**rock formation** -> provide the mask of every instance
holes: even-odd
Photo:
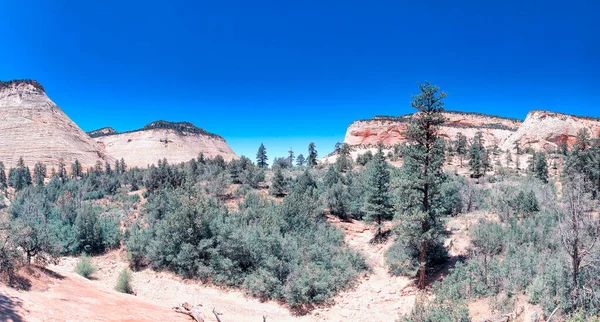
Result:
[[[600,133],[600,118],[581,117],[546,111],[536,110],[529,112],[525,120],[518,130],[506,140],[502,146],[503,149],[512,149],[515,142],[519,142],[519,145],[523,148],[531,147],[536,150],[546,150],[556,148],[560,143],[565,142],[570,146],[575,142],[575,138],[580,129],[587,128],[592,138],[598,137]]]
[[[482,131],[487,144],[501,144],[518,129],[521,124],[520,120],[473,113],[453,112],[448,111],[443,113],[448,121],[441,128],[441,135],[448,139],[456,140],[456,135],[460,132],[469,138],[473,137],[477,131]],[[398,117],[376,117],[371,120],[364,120],[356,121],[349,126],[345,137],[344,142],[352,146],[366,146],[381,144],[388,145],[402,144],[406,139],[402,133],[406,130],[407,122],[409,121],[410,115]]]
[[[220,154],[227,161],[238,158],[222,137],[205,131],[187,122],[176,123],[163,121],[156,121],[145,126],[141,129],[122,133],[118,133],[111,128],[105,128],[90,132],[96,142],[104,148],[107,154],[117,159],[123,158],[128,166],[144,168],[151,164],[155,164],[161,159],[166,158],[170,164],[184,162],[196,157],[202,152],[206,158],[213,158]]]
[[[98,161],[112,161],[95,142],[72,121],[59,107],[48,98],[43,87],[37,81],[24,80],[20,81],[0,82],[0,159],[8,168],[16,165],[19,157],[23,157],[25,164],[32,168],[36,162],[42,162],[47,166],[49,172],[52,167],[56,168],[61,157],[70,169],[71,163],[78,159],[84,167],[91,167]]]
[[[521,148],[530,147],[537,151],[554,149],[562,142],[572,145],[578,132],[583,128],[587,128],[592,138],[600,136],[600,118],[580,117],[553,112],[534,110],[529,113],[524,121],[475,113],[455,112],[447,111],[443,113],[447,121],[440,129],[441,134],[445,139],[455,140],[459,131],[469,139],[481,130],[486,146],[497,145],[503,150],[514,149],[514,143],[518,141]],[[353,158],[367,150],[376,151],[376,147],[380,142],[387,148],[383,149],[388,151],[391,146],[404,143],[406,139],[403,134],[406,129],[411,114],[399,117],[375,117],[370,120],[361,120],[353,122],[348,128],[344,140],[351,148]],[[331,153],[323,162],[333,162],[337,157]]]

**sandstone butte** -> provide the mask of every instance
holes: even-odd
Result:
[[[0,159],[7,168],[16,166],[19,157],[23,157],[25,164],[32,169],[35,163],[42,162],[48,167],[48,173],[54,168],[58,167],[59,161],[62,157],[69,170],[71,165],[77,158],[85,168],[93,166],[97,161],[112,161],[111,157],[106,155],[103,150],[64,113],[46,94],[44,89],[38,82],[29,80],[0,82]]]
[[[205,131],[187,122],[177,122],[155,121],[138,130],[119,133],[110,127],[106,127],[89,133],[100,146],[105,150],[107,154],[117,159],[123,158],[128,167],[137,167],[144,168],[152,164],[156,164],[165,157],[169,163],[175,163],[186,162],[202,153],[207,158],[213,158],[220,154],[227,161],[238,158],[222,137]]]
[[[593,138],[600,134],[600,119],[589,117],[581,117],[546,111],[534,110],[529,112],[524,121],[520,120],[476,113],[446,111],[442,114],[448,121],[440,127],[440,135],[447,140],[455,140],[458,133],[460,132],[471,140],[477,132],[481,130],[486,146],[496,145],[505,150],[514,150],[514,142],[518,142],[521,148],[531,147],[535,150],[539,151],[555,149],[562,141],[572,145],[578,132],[585,127]],[[407,140],[403,134],[412,115],[397,117],[379,116],[369,120],[359,120],[352,123],[347,129],[344,141],[352,147],[353,158],[367,150],[373,150],[380,143],[387,147],[403,143]],[[325,158],[330,162],[336,160],[333,154]]]

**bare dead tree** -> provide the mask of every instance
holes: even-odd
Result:
[[[570,259],[571,263],[571,275],[573,286],[573,296],[576,304],[578,302],[581,288],[579,276],[582,267],[586,265],[584,261],[597,243],[600,233],[600,225],[597,218],[589,214],[590,206],[590,197],[586,192],[582,178],[575,177],[567,179],[563,189],[563,198],[562,213],[559,219],[559,230],[563,247]]]

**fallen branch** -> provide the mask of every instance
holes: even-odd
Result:
[[[185,314],[193,318],[195,321],[200,322],[204,322],[204,319],[201,312],[200,313],[200,309],[202,305],[200,304],[196,306],[192,307],[186,302],[185,301],[182,305],[175,307],[173,307],[173,310],[178,313]],[[220,322],[220,320],[216,319]]]
[[[215,311],[215,308],[213,308],[212,312],[217,320],[218,322],[222,322],[220,318],[219,319],[219,315],[222,315],[222,313],[219,313]]]

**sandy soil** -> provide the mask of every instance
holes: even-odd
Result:
[[[127,267],[125,251],[116,251],[91,259],[97,270],[90,281],[72,272],[79,259],[69,257],[61,259],[59,265],[51,265],[32,279],[33,284],[28,291],[0,287],[0,321],[82,321],[168,321],[189,320],[186,316],[173,312],[171,308],[185,302],[195,305],[200,304],[206,321],[216,321],[211,310],[223,313],[220,317],[223,322],[240,321],[262,321],[264,316],[269,321],[305,321],[309,322],[332,321],[393,321],[412,310],[416,294],[411,278],[390,276],[384,264],[384,253],[392,243],[391,238],[386,244],[372,244],[373,228],[359,221],[342,222],[331,216],[330,221],[345,232],[347,244],[364,254],[371,271],[361,276],[352,288],[339,294],[327,305],[321,306],[302,316],[295,315],[282,304],[274,301],[263,302],[246,296],[242,291],[216,287],[192,280],[185,280],[169,272],[158,272],[148,269],[133,273],[133,287],[135,295],[124,295],[113,290],[119,272]],[[453,218],[448,224],[452,234],[447,243],[451,256],[466,256],[470,244],[467,233],[470,226],[486,214],[474,213]],[[490,309],[486,301],[479,301],[469,307],[475,316],[489,316]],[[446,274],[442,272],[434,277],[441,278]]]

